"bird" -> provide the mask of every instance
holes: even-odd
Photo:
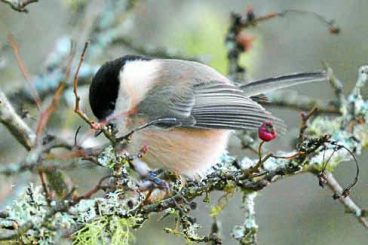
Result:
[[[198,62],[185,60],[153,58],[136,55],[125,55],[104,64],[99,68],[92,80],[89,91],[89,102],[93,113],[100,123],[114,123],[119,134],[123,135],[135,131],[130,142],[124,150],[131,154],[135,154],[145,149],[141,157],[133,159],[133,164],[142,176],[147,175],[151,170],[162,169],[169,170],[179,175],[194,178],[205,175],[207,171],[218,162],[220,157],[226,150],[230,135],[235,130],[256,130],[265,122],[272,122],[278,132],[285,132],[285,125],[282,120],[274,116],[257,102],[257,96],[274,90],[305,83],[324,81],[328,79],[326,71],[287,74],[282,76],[269,78],[238,85],[211,67]]]

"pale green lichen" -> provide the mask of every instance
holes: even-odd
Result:
[[[102,241],[106,244],[130,244],[134,239],[131,228],[144,220],[138,216],[123,218],[141,202],[139,195],[134,196],[124,195],[118,191],[109,193],[104,197],[87,200],[82,200],[75,205],[70,207],[68,212],[57,212],[52,219],[46,221],[44,220],[49,211],[49,207],[43,193],[43,187],[30,184],[26,193],[5,210],[8,215],[8,219],[20,226],[24,225],[28,222],[32,222],[33,227],[20,236],[20,240],[24,243],[28,244],[32,243],[43,244],[54,244],[56,237],[60,232],[74,230],[79,226],[85,224],[82,229],[75,234],[76,244],[86,244],[81,241]],[[51,208],[55,208],[57,204],[55,201],[50,203]],[[137,204],[134,206],[128,205],[128,202]],[[87,243],[90,244],[101,244],[99,243]],[[53,226],[53,230],[48,228]],[[120,240],[125,243],[119,243]]]
[[[193,244],[197,241],[203,241],[204,239],[204,237],[199,235],[198,232],[198,230],[202,227],[197,223],[193,223],[186,226],[186,227],[181,230],[179,230],[176,228],[172,229],[167,227],[163,230],[167,233],[172,234],[176,236],[180,237],[180,236],[184,238],[186,244]]]
[[[101,153],[99,155],[97,159],[98,161],[101,165],[111,169],[113,169],[114,166],[118,161],[116,154],[116,153],[113,146],[109,145],[110,146],[105,147]]]
[[[350,161],[353,157],[345,148],[352,150],[358,154],[360,154],[363,147],[368,136],[368,132],[360,129],[366,129],[367,125],[357,125],[351,133],[341,129],[341,125],[343,121],[343,118],[330,119],[323,117],[319,117],[312,121],[309,127],[307,132],[313,135],[319,136],[326,135],[330,135],[330,141],[335,142],[340,146],[344,147],[336,151],[336,145],[327,143],[326,142],[324,151],[320,152],[312,158],[310,159],[309,164],[319,170],[326,167],[330,170],[332,170],[340,163],[344,161]],[[354,130],[356,127],[360,130]]]
[[[124,245],[132,244],[136,240],[132,232],[132,228],[136,225],[137,221],[135,217],[125,218],[121,218],[117,216],[109,216],[105,215],[99,217],[91,222],[84,225],[84,227],[74,234],[73,244],[78,245],[86,244],[95,245],[101,244]]]
[[[85,244],[86,241],[89,244],[131,244],[134,240],[134,236],[132,232],[132,228],[143,222],[143,219],[138,216],[127,217],[129,212],[137,206],[130,206],[127,202],[138,203],[141,201],[134,200],[120,191],[108,193],[104,198],[96,198],[92,200],[83,200],[74,207],[70,209],[77,219],[76,222],[80,224],[85,224],[79,231],[74,234],[74,244]],[[136,198],[140,198],[138,195]]]
[[[107,193],[105,197],[101,197],[87,200],[82,200],[76,205],[70,208],[70,212],[77,217],[76,222],[82,224],[90,221],[102,215],[113,215],[126,216],[131,210],[136,208],[142,200],[140,195],[130,196],[126,193],[118,191],[113,192]]]
[[[210,216],[214,218],[215,218],[223,211],[236,190],[236,185],[232,181],[228,181],[223,190],[224,192],[224,193],[218,200],[216,204],[211,207],[210,212]]]
[[[368,146],[368,124],[363,124],[355,126],[354,131],[354,135],[360,140],[360,144],[362,148],[367,148]],[[368,112],[368,109],[367,110]],[[368,121],[368,118],[367,119]]]
[[[278,169],[286,167],[289,163],[289,160],[280,158],[271,158],[269,159],[263,163],[263,168],[267,171],[274,171]],[[281,151],[276,153],[277,156],[287,156],[294,153],[289,153],[281,152]],[[258,158],[257,160],[254,161],[258,161]]]
[[[254,166],[256,163],[255,161],[247,157],[244,157],[239,163],[239,165],[242,170],[246,170]]]
[[[28,187],[26,192],[16,201],[12,205],[7,207],[6,211],[8,214],[8,219],[16,222],[19,227],[29,222],[32,222],[34,228],[28,230],[23,234],[21,234],[20,239],[22,243],[29,244],[35,243],[40,244],[51,244],[56,233],[56,232],[46,228],[42,226],[44,218],[48,212],[48,205],[46,200],[42,192],[42,186],[35,186],[31,183]],[[52,224],[56,229],[67,226],[61,221],[65,221],[62,218],[61,220],[53,219]]]
[[[319,136],[327,134],[331,135],[332,134],[337,131],[340,131],[341,125],[341,118],[332,119],[327,117],[320,116],[311,121],[309,126],[308,127],[307,133],[312,136]]]
[[[251,193],[245,193],[243,197],[243,208],[245,211],[245,216],[244,221],[242,225],[238,225],[234,227],[231,234],[234,239],[238,240],[240,244],[254,244],[256,240],[256,233],[258,229],[258,225],[256,224],[255,215],[255,203],[254,201],[257,195],[256,191]]]

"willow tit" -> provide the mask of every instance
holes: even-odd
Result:
[[[173,59],[159,59],[128,55],[106,63],[100,68],[93,78],[89,93],[89,101],[93,112],[100,122],[106,122],[115,121],[119,134],[123,135],[145,124],[152,122],[152,126],[134,133],[131,142],[126,149],[130,153],[137,153],[143,148],[147,149],[146,153],[139,159],[134,160],[152,169],[163,168],[191,177],[202,174],[217,162],[222,153],[226,150],[228,140],[232,130],[256,130],[264,121],[272,121],[278,131],[282,131],[286,128],[281,120],[273,116],[251,97],[270,91],[299,84],[327,80],[326,72],[302,73],[289,75],[261,80],[238,86],[211,67],[197,62]],[[144,168],[143,173],[149,170]]]

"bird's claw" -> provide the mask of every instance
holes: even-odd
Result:
[[[145,178],[145,180],[149,181],[154,185],[160,189],[167,190],[169,189],[169,186],[167,182],[159,178],[158,175],[161,174],[156,171],[149,171],[148,175]]]

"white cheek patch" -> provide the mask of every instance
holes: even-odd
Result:
[[[156,60],[135,60],[126,63],[120,75],[121,87],[119,93],[124,93],[126,98],[130,99],[129,108],[133,108],[135,106],[144,99],[145,94],[152,88],[157,77],[160,67],[160,63]]]
[[[156,60],[136,60],[132,61],[128,61],[125,65],[119,76],[120,84],[119,90],[114,112],[112,116],[113,119],[118,119],[123,128],[126,113],[135,108],[138,103],[142,101],[147,92],[154,86],[154,83],[158,75],[158,72],[160,68],[160,62]]]

